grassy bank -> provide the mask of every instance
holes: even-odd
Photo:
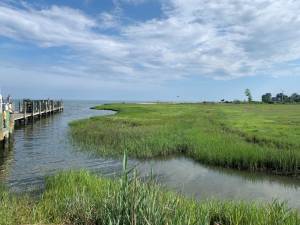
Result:
[[[161,156],[183,153],[201,162],[213,165],[255,171],[266,171],[278,174],[289,175],[299,175],[300,167],[300,119],[299,115],[300,105],[215,105],[193,104],[158,104],[150,105],[128,104],[99,105],[96,109],[110,109],[118,111],[117,115],[102,117],[95,117],[71,123],[71,135],[76,142],[89,149],[93,149],[103,155],[116,156],[122,154],[125,149],[130,156],[142,158]]]
[[[4,190],[0,190],[0,225],[39,224],[78,224],[94,225],[92,224],[105,225],[142,225],[146,224],[157,225],[177,225],[186,224],[213,225],[217,224],[222,225],[268,225],[272,224],[276,225],[296,225],[300,223],[300,219],[299,215],[296,211],[288,210],[285,205],[277,202],[262,205],[254,203],[209,201],[203,202],[199,202],[176,195],[174,193],[166,192],[159,187],[152,183],[144,183],[140,182],[136,179],[129,180],[126,172],[120,180],[112,180],[103,178],[99,178],[84,171],[80,172],[72,172],[62,173],[47,179],[45,192],[38,198],[34,200],[30,197],[18,196],[9,193]]]

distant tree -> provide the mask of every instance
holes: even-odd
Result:
[[[278,93],[276,96],[276,101],[279,102],[283,102],[281,103],[288,102],[289,101],[289,97],[286,95],[283,94],[285,93]]]
[[[271,93],[267,93],[263,95],[262,96],[262,102],[267,103],[271,103],[272,101],[272,94]]]
[[[293,93],[290,97],[291,102],[300,102],[300,95],[296,93]]]
[[[274,97],[272,97],[271,93],[267,93],[263,95],[262,96],[262,102],[267,103],[300,103],[300,95],[298,93],[294,93],[290,96],[288,96],[283,93],[279,93]]]
[[[252,103],[252,97],[250,89],[247,88],[245,91],[245,94],[248,99],[249,104],[251,101]]]
[[[278,102],[282,102],[283,100],[283,93],[279,93],[277,94],[276,95],[276,101]]]

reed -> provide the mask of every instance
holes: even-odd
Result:
[[[99,106],[95,108],[118,111],[117,115],[101,117],[97,117],[71,122],[71,136],[75,143],[80,144],[85,150],[92,150],[104,156],[121,156],[125,148],[130,157],[145,158],[181,153],[201,162],[213,165],[253,171],[266,171],[277,174],[298,176],[300,172],[300,125],[300,117],[296,116],[300,109],[299,105],[232,105],[174,104],[141,105],[137,104],[114,104]]]
[[[55,176],[47,178],[45,191],[37,200],[27,197],[19,197],[2,190],[0,194],[0,225],[29,224],[63,224],[86,225],[100,224],[123,225],[142,225],[146,224],[165,225],[165,224],[174,225],[185,224],[214,225],[218,224],[223,225],[268,225],[272,224],[289,225],[296,225],[300,223],[300,218],[297,211],[288,209],[284,203],[280,203],[276,201],[266,204],[227,201],[208,200],[200,202],[166,191],[152,181],[146,182],[141,182],[136,175],[132,176],[126,167],[126,158],[124,158],[124,168],[123,175],[117,179],[100,178],[86,171],[81,171],[77,172],[73,171],[61,173]]]

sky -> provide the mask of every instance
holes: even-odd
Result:
[[[287,94],[300,93],[300,0],[294,0],[38,0],[32,1],[0,0],[0,86],[2,94],[10,94],[16,98],[48,98],[141,101],[167,100],[186,101],[209,101],[245,99],[244,90],[249,87],[255,100],[259,100],[262,94],[269,92],[275,94],[282,91]]]

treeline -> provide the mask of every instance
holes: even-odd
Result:
[[[275,94],[277,95],[273,97],[271,93],[267,93],[263,95],[262,96],[262,102],[267,103],[300,103],[300,95],[296,93],[294,93],[290,96],[283,94],[285,93],[281,93]]]

